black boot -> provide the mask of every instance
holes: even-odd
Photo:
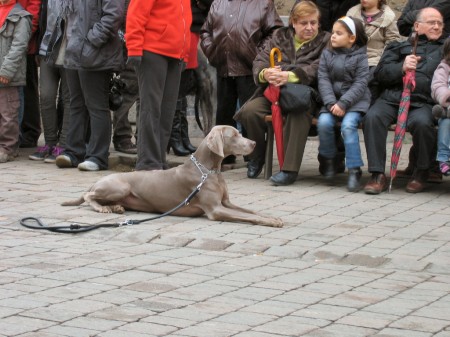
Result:
[[[360,181],[362,173],[361,169],[358,167],[359,168],[354,168],[348,169],[348,177],[347,188],[349,192],[357,192],[361,189]]]
[[[335,174],[336,174],[334,164],[334,158],[332,159],[326,159],[325,162],[325,167],[324,172],[323,174],[326,179],[330,179],[334,178]]]
[[[174,117],[171,134],[168,146],[167,151],[169,154],[170,148],[172,148],[175,155],[178,156],[186,156],[190,154],[190,153],[183,145],[181,138],[180,115],[180,111],[176,109]]]
[[[188,122],[186,114],[187,105],[187,101],[186,97],[183,97],[182,100],[180,114],[180,119],[181,137],[183,145],[190,153],[194,153],[197,149],[191,143],[189,137],[188,126]]]

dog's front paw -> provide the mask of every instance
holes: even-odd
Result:
[[[278,218],[274,218],[273,221],[274,219],[274,223],[273,227],[275,227],[279,228],[283,227],[283,222],[282,220]]]
[[[112,205],[114,206],[110,206],[111,211],[114,213],[123,214],[125,211],[124,207],[123,207],[120,205]]]

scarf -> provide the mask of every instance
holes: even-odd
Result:
[[[4,24],[11,10],[12,10],[16,3],[16,0],[13,0],[6,4],[0,5],[0,26],[1,28]]]

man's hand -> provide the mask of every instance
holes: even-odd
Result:
[[[416,70],[418,62],[420,62],[421,58],[420,56],[413,55],[409,55],[405,58],[402,69],[404,73],[405,73],[410,70]]]

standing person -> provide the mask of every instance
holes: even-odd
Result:
[[[168,151],[171,146],[176,156],[185,156],[196,151],[196,149],[191,143],[189,137],[187,115],[187,95],[195,80],[195,70],[198,66],[198,52],[199,32],[206,19],[208,12],[213,0],[191,0],[192,22],[190,29],[190,46],[186,68],[181,74],[181,78],[179,91],[169,144]]]
[[[249,155],[250,160],[248,164],[247,177],[253,179],[258,177],[262,170],[264,163],[266,144],[265,135],[268,127],[263,118],[271,113],[271,102],[264,96],[264,92],[268,85],[282,86],[288,83],[299,83],[317,89],[317,73],[321,53],[329,42],[330,34],[326,32],[319,32],[319,24],[320,12],[314,2],[305,0],[294,5],[289,17],[289,27],[284,27],[277,29],[260,50],[253,63],[253,74],[258,87],[251,99],[239,110],[235,117],[247,129],[248,137],[256,142],[255,150]],[[311,126],[313,113],[317,110],[315,102],[313,102],[309,111],[301,111],[287,115],[283,123],[284,163],[279,172],[273,175],[270,180],[273,185],[290,185],[296,181],[301,164],[308,135]],[[270,51],[275,47],[279,48],[283,56],[278,66],[271,68],[269,63]]]
[[[339,17],[345,16],[347,11],[352,7],[358,4],[359,0],[315,0],[316,3],[321,13],[320,26],[321,29],[326,31],[331,32],[334,24]]]
[[[437,160],[439,163],[440,172],[446,176],[450,176],[450,37],[445,40],[443,51],[443,59],[434,73],[431,86],[432,90],[432,98],[439,104],[433,108],[433,113],[435,117],[440,117],[439,122],[437,148]]]
[[[397,116],[403,90],[403,75],[410,70],[414,70],[416,86],[410,97],[410,106],[407,119],[407,125],[412,137],[417,163],[412,177],[405,188],[408,193],[417,193],[423,191],[429,174],[429,170],[433,156],[433,148],[436,143],[436,136],[432,112],[431,81],[433,74],[442,58],[442,46],[444,41],[442,37],[443,18],[439,11],[433,8],[425,8],[420,11],[414,24],[414,28],[419,36],[416,55],[411,55],[412,46],[410,41],[394,42],[388,45],[375,71],[375,77],[385,89],[366,114],[364,121],[364,135],[369,171],[372,175],[364,190],[367,194],[378,194],[387,189],[388,185],[385,174],[386,158],[386,140],[389,126],[396,121]]]
[[[14,159],[14,154],[17,149],[19,134],[19,121],[18,117],[20,104],[19,91],[20,86],[25,85],[26,79],[26,54],[28,42],[31,35],[31,14],[25,11],[21,5],[15,0],[0,0],[0,105],[0,164]]]
[[[370,103],[370,92],[368,88],[369,69],[366,44],[368,39],[361,21],[346,16],[337,20],[333,27],[333,32],[331,38],[331,48],[324,50],[321,56],[318,73],[319,91],[324,105],[321,110],[318,120],[319,152],[326,160],[326,167],[323,175],[328,179],[334,178],[335,174],[334,160],[336,155],[335,134],[336,121],[342,121],[341,128],[341,133],[344,141],[346,165],[348,169],[348,176],[347,189],[351,192],[357,192],[360,188],[361,168],[363,164],[359,142],[358,128],[363,114],[368,110]]]
[[[443,36],[450,36],[450,0],[409,0],[404,7],[400,16],[397,21],[397,25],[399,29],[400,34],[404,36],[409,36],[413,30],[415,21],[418,13],[421,9],[428,7],[432,7],[438,10],[443,15],[444,23]]]
[[[167,169],[166,150],[168,145],[179,88],[181,72],[189,49],[190,34],[189,30],[192,20],[192,15],[189,0],[174,1],[170,0],[151,1],[147,0],[134,0],[129,4],[126,26],[126,44],[128,51],[128,63],[135,66],[138,76],[140,102],[139,121],[138,154],[136,170],[144,170]],[[154,27],[166,27],[163,29],[158,29]]]
[[[233,119],[237,105],[242,106],[252,96],[256,89],[256,85],[253,78],[252,69],[252,63],[258,52],[258,48],[262,46],[275,29],[284,26],[276,11],[273,0],[215,0],[212,5],[205,23],[200,32],[202,50],[212,66],[217,69],[217,100],[216,125],[230,125],[236,127],[236,123]],[[235,156],[229,156],[223,160],[223,164],[235,163]]]
[[[62,50],[53,50],[55,41],[52,41],[53,32],[57,32],[58,40],[63,39],[65,32],[60,28],[65,26],[65,20],[59,20],[65,15],[61,11],[60,0],[43,0],[41,6],[41,15],[39,25],[39,30],[42,37],[39,46],[39,54],[40,74],[39,78],[40,94],[40,104],[45,144],[37,148],[36,152],[30,155],[28,159],[50,163],[55,163],[56,157],[63,153],[66,145],[66,136],[69,123],[70,103],[70,95],[66,79],[66,72],[61,61],[57,61],[58,55]],[[57,106],[60,99],[63,104],[63,115],[59,117]]]
[[[31,148],[36,146],[41,133],[41,129],[39,103],[38,65],[36,60],[36,56],[39,47],[37,42],[39,21],[40,14],[41,0],[16,0],[27,11],[32,15],[32,33],[30,37],[28,48],[27,57],[26,85],[21,88],[21,110],[19,115],[20,129],[21,129],[20,144],[20,148]]]
[[[119,69],[123,66],[123,53],[122,46],[118,32],[123,20],[124,4],[123,0],[87,0],[83,1],[63,1],[64,9],[68,13],[66,34],[67,38],[67,45],[65,49],[64,63],[70,95],[70,120],[65,151],[56,158],[56,165],[61,168],[76,167],[83,171],[95,171],[108,168],[109,147],[111,140],[111,116],[108,103],[110,78],[112,70]]]
[[[378,83],[373,78],[373,74],[377,65],[386,46],[391,42],[400,40],[400,35],[396,23],[396,16],[392,9],[386,4],[386,0],[361,0],[361,3],[353,7],[347,12],[347,16],[363,21],[365,32],[368,38],[367,49],[368,60],[370,72],[369,82],[369,86],[371,93],[371,103],[378,97]]]
[[[136,119],[138,119],[139,111],[139,104],[138,100],[139,94],[137,76],[135,69],[131,64],[126,64],[120,73],[120,79],[126,87],[121,91],[122,95],[123,101],[120,107],[113,111],[113,135],[112,139],[115,151],[131,154],[137,154],[137,149],[136,144],[132,142],[133,132],[129,119],[130,110],[134,103],[136,103]],[[126,17],[130,0],[125,0],[125,11],[124,18]],[[124,19],[122,27],[121,28],[122,32],[125,33],[126,26],[126,20]],[[137,127],[134,135],[137,140]],[[124,44],[124,54],[126,57],[126,48]]]

